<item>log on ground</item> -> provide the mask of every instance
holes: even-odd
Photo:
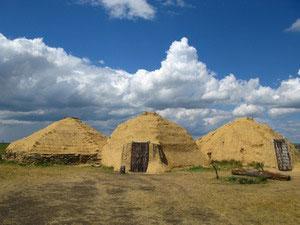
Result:
[[[276,173],[268,171],[262,171],[246,169],[233,169],[232,172],[233,175],[252,176],[250,177],[263,177],[269,179],[278,180],[287,181],[291,180],[291,176],[278,173]]]

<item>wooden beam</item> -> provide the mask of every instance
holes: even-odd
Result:
[[[239,175],[255,177],[263,177],[269,179],[285,181],[287,181],[291,180],[291,176],[278,173],[275,173],[267,171],[261,171],[250,169],[233,169],[232,172],[233,175]]]

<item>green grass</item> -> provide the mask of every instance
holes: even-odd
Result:
[[[0,164],[9,165],[14,165],[24,167],[47,167],[56,165],[58,166],[63,164],[53,163],[45,162],[29,163],[25,163],[19,162],[12,160],[6,160],[2,159],[2,161],[0,158]]]
[[[194,166],[196,167],[192,167],[185,169],[185,171],[192,172],[204,172],[210,170],[211,170],[213,169],[209,167],[207,168],[200,166]]]
[[[252,177],[236,176],[228,176],[230,177],[226,177],[225,180],[226,181],[230,183],[239,184],[262,184],[267,182],[267,178],[261,177]]]
[[[36,164],[31,164],[19,163],[15,161],[12,161],[0,160],[0,171],[4,168],[8,169],[8,168],[12,171],[39,171],[47,173],[53,171],[53,172],[58,171],[72,170],[77,171],[93,171],[97,173],[102,173],[113,174],[114,172],[113,167],[104,167],[106,166],[93,167],[89,165],[83,165],[74,166],[76,165],[56,164],[49,164],[45,163],[43,164],[39,163],[41,164],[34,163]],[[13,178],[9,175],[5,176],[9,179]],[[1,181],[1,176],[0,179]]]
[[[29,164],[28,165],[39,167],[44,167],[57,166],[66,165],[62,163],[59,163],[55,162],[57,163],[51,162],[38,162]]]
[[[107,167],[102,165],[98,168],[100,169],[104,172],[110,173],[114,172],[114,168],[112,167]]]
[[[225,161],[214,161],[214,162],[219,170],[227,170],[235,168],[239,168],[242,167],[242,163],[238,161],[232,160],[228,161],[224,160]],[[213,171],[213,167],[212,166],[206,167],[198,166],[194,166],[196,167],[192,167],[185,169],[184,170],[184,171],[193,172],[198,172]]]
[[[23,167],[47,167],[56,165],[57,165],[57,166],[62,164],[46,163],[21,163],[16,161],[10,160],[8,160],[0,159],[0,164],[5,165],[11,165]]]
[[[23,163],[11,160],[6,160],[0,159],[0,165],[7,166],[18,167],[37,168],[46,168],[53,167],[57,168],[61,167],[61,168],[65,167],[66,168],[71,167],[75,167],[78,165],[70,165],[62,163],[56,162],[43,162],[27,163]],[[113,167],[107,167],[102,165],[98,167],[93,167],[96,169],[98,169],[106,173],[112,173],[114,172]],[[80,166],[85,164],[79,164]],[[92,167],[88,165],[87,165],[87,167]]]

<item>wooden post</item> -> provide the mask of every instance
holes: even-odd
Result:
[[[125,174],[126,173],[126,169],[124,165],[123,164],[120,168],[120,174]]]

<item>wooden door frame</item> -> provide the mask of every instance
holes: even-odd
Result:
[[[149,151],[150,143],[149,141],[147,142],[132,142],[131,145],[131,154],[130,171],[133,172],[143,172],[145,173],[147,171],[149,163]],[[142,171],[136,171],[136,168],[133,168],[137,165],[134,165],[134,162],[135,158],[133,154],[134,150],[134,145],[138,145],[142,146],[144,143],[146,147],[146,152],[144,156],[143,154],[143,160],[146,160],[146,165],[139,165],[145,168],[142,169]]]
[[[289,148],[288,144],[285,139],[275,139],[273,140],[275,153],[277,162],[277,166],[279,170],[283,171],[287,171],[292,170],[292,160],[290,155]],[[286,145],[287,151],[288,160],[289,165],[286,166],[287,168],[282,164],[282,158],[283,160],[282,153],[278,151],[282,151],[282,146],[283,144]],[[279,146],[280,144],[280,148],[279,150]]]

